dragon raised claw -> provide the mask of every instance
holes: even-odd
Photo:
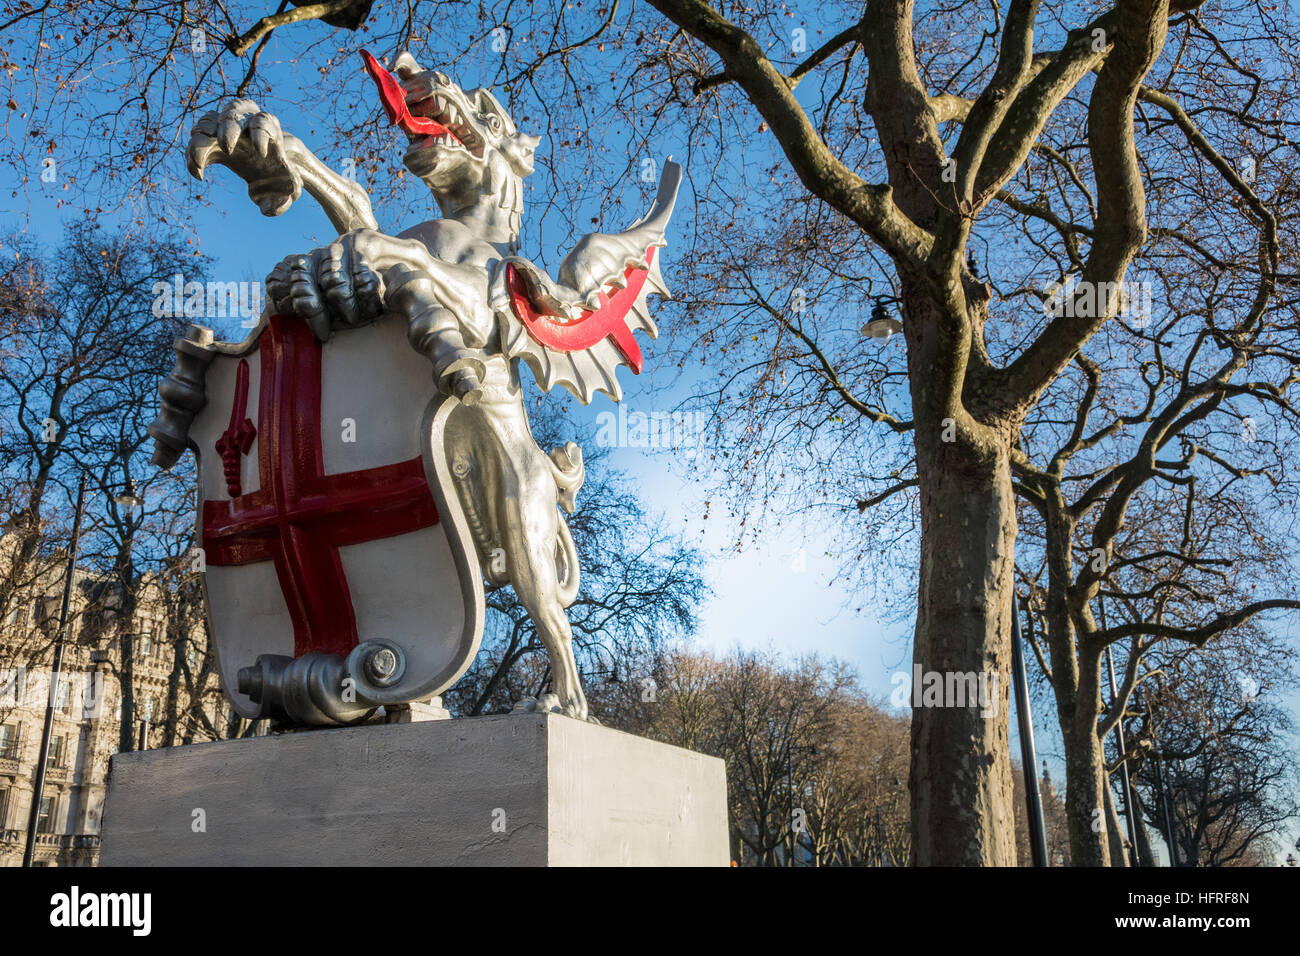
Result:
[[[586,404],[597,391],[621,399],[616,369],[625,364],[639,374],[643,359],[632,333],[658,334],[645,305],[649,291],[667,297],[658,258],[681,178],[680,166],[666,161],[654,207],[623,233],[584,236],[561,264],[557,281],[517,252],[523,209],[523,178],[532,173],[537,138],[520,132],[500,102],[487,89],[463,90],[442,73],[423,69],[408,52],[394,60],[395,77],[368,54],[362,54],[390,120],[409,136],[403,164],[430,189],[442,215],[390,237],[379,230],[364,189],[334,172],[251,100],[233,100],[196,123],[187,151],[187,166],[198,179],[211,164],[224,164],[247,182],[249,195],[266,216],[282,214],[305,190],[320,203],[340,235],[331,245],[283,260],[267,278],[268,314],[299,316],[323,342],[337,329],[356,327],[396,313],[405,320],[411,345],[430,360],[438,387],[464,406],[450,421],[444,438],[459,497],[469,518],[481,567],[490,584],[511,585],[534,622],[549,655],[554,693],[528,708],[556,709],[583,720],[589,716],[573,653],[567,609],[578,593],[579,567],[571,535],[559,509],[572,512],[584,475],[581,448],[572,442],[546,453],[533,440],[523,400],[519,363],[527,365],[544,391],[560,384]],[[163,459],[181,438],[174,429],[156,431]]]

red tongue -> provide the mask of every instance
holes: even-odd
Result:
[[[396,78],[390,73],[367,51],[362,50],[361,54],[367,71],[377,84],[382,103],[391,123],[411,135],[450,135],[459,142],[458,138],[445,126],[430,118],[413,116],[407,107],[404,89]]]

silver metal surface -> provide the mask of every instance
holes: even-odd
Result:
[[[259,704],[258,718],[270,718],[285,726],[312,726],[349,723],[363,719],[375,711],[375,705],[364,701],[359,694],[351,693],[344,659],[340,655],[312,652],[296,658],[267,654],[259,656],[254,666],[242,668],[239,673],[239,690]]]
[[[429,359],[438,388],[459,403],[440,426],[452,481],[471,528],[481,572],[492,584],[513,586],[549,652],[556,703],[542,705],[583,720],[589,716],[574,657],[567,609],[579,591],[579,564],[572,537],[559,509],[572,512],[585,473],[580,447],[572,442],[545,453],[532,438],[518,366],[522,358],[544,390],[561,384],[586,404],[597,390],[621,398],[615,370],[629,361],[607,337],[580,351],[557,350],[533,336],[512,310],[505,277],[508,264],[527,282],[532,299],[554,315],[573,319],[625,286],[630,269],[646,270],[645,284],[629,312],[627,326],[657,336],[644,299],[650,290],[666,296],[658,256],[681,178],[681,168],[668,160],[652,211],[623,233],[584,236],[561,264],[558,282],[517,253],[523,212],[523,178],[532,172],[537,138],[520,132],[498,100],[487,89],[464,91],[443,74],[423,68],[407,53],[394,61],[411,112],[445,125],[455,135],[409,136],[404,165],[428,187],[443,216],[412,226],[394,237],[379,231],[363,188],[332,172],[273,117],[248,100],[234,100],[196,123],[187,152],[188,169],[199,179],[210,164],[226,165],[248,183],[248,193],[265,215],[280,215],[306,190],[321,204],[340,236],[327,247],[284,258],[267,277],[268,314],[299,316],[323,342],[336,330],[354,328],[394,314],[406,322],[411,347]],[[360,701],[394,703],[381,690],[394,661],[370,640],[343,661],[263,664],[248,686],[260,680],[268,702],[291,719],[308,723],[347,720],[355,713],[321,691],[323,675],[354,678]],[[202,346],[178,339],[177,369],[165,384],[163,411],[149,432],[157,439],[160,464],[174,463],[195,410],[202,407]]]

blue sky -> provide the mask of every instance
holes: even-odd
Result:
[[[714,597],[702,610],[694,645],[723,653],[736,647],[775,650],[790,657],[814,653],[850,662],[857,669],[863,689],[887,702],[894,688],[893,675],[911,672],[912,616],[897,620],[868,606],[862,613],[852,609],[859,601],[841,585],[833,537],[814,523],[797,521],[760,534],[756,542],[737,552],[737,522],[715,503],[705,520],[705,503],[717,490],[689,472],[690,457],[672,450],[613,448],[610,464],[633,477],[645,505],[704,552]],[[332,242],[335,233],[322,212],[306,194],[280,217],[264,217],[246,195],[244,184],[223,167],[213,167],[193,190],[211,201],[210,207],[194,201],[188,209],[198,236],[198,248],[212,259],[211,275],[223,281],[260,280],[282,257]],[[663,326],[659,343],[642,341],[647,371],[640,377],[625,369],[619,371],[628,409],[671,411],[689,392],[689,382],[655,368],[656,349],[674,333]],[[64,223],[78,220],[74,210],[55,208],[57,199],[66,195],[54,186],[30,191],[31,211],[17,206],[5,210],[5,232],[23,228],[50,245],[57,242]],[[1056,779],[1064,780],[1055,722],[1041,703],[1034,717],[1040,757],[1050,759]],[[568,400],[571,417],[595,431],[601,412],[618,412],[615,403],[599,394],[586,409]],[[239,340],[246,334],[235,322],[212,322],[227,338]],[[674,234],[685,227],[677,220],[670,231],[665,261],[672,261]],[[424,203],[424,190],[408,185],[412,209]],[[414,218],[399,223],[379,223],[392,234],[419,221]],[[128,223],[124,216],[102,218],[107,228]],[[1014,717],[1011,729],[1016,756],[1019,746]],[[601,223],[602,230],[621,228],[623,223]],[[566,400],[562,391],[547,400]],[[883,347],[902,348],[901,340]],[[184,166],[179,151],[174,161]]]
[[[840,583],[840,561],[831,554],[836,544],[824,525],[795,523],[761,533],[753,545],[736,552],[737,524],[715,501],[706,520],[704,503],[716,489],[689,472],[687,457],[674,452],[619,448],[611,456],[611,463],[635,478],[645,504],[704,551],[714,598],[701,612],[696,645],[723,652],[735,647],[772,648],[790,656],[814,652],[853,663],[865,690],[887,701],[897,672],[910,672],[912,618],[894,616],[869,604],[861,613],[852,609],[862,602]],[[179,212],[189,217],[198,237],[198,247],[212,259],[211,275],[222,280],[261,280],[283,256],[316,248],[335,238],[328,221],[306,194],[282,217],[266,219],[248,199],[243,184],[226,168],[211,168],[204,184],[184,179],[184,158],[178,148],[172,158],[173,169],[189,186],[174,195]],[[37,181],[38,171],[29,171],[29,186],[19,189],[20,170],[0,170],[0,187],[8,199],[2,222],[4,232],[25,231],[51,245],[57,243],[63,224],[79,217],[83,199]],[[689,394],[692,382],[672,369],[656,369],[656,357],[668,343],[641,342],[648,368],[641,378],[620,371],[629,409],[670,411]],[[1047,700],[1036,701],[1035,726],[1041,759],[1046,756],[1059,786],[1064,780],[1059,734]],[[311,139],[309,118],[282,114],[285,128],[298,134],[327,161],[338,161],[339,150]],[[600,394],[586,410],[568,401],[575,418],[595,428],[596,416],[615,407]],[[435,211],[421,189],[407,182],[408,209]],[[670,264],[687,227],[679,217],[670,231],[665,258]],[[380,227],[393,234],[423,218],[415,214],[399,223],[381,220]],[[101,218],[108,229],[129,224],[130,212],[120,212]],[[297,75],[282,76],[288,101],[302,85]],[[549,251],[564,245],[565,236],[547,234],[543,240]],[[1014,752],[1019,755],[1014,716],[1009,715]],[[627,223],[606,221],[598,228],[613,232]],[[243,336],[233,325],[225,330],[232,339]],[[523,254],[541,258],[541,250],[525,248]],[[57,209],[58,201],[75,198],[70,207]],[[209,206],[189,198],[200,195],[212,202]],[[456,77],[473,86],[478,77]],[[674,330],[664,326],[662,333],[670,341]],[[554,147],[544,139],[538,153]],[[902,349],[901,341],[881,346]]]
[[[762,537],[757,545],[735,552],[736,525],[717,506],[703,519],[708,488],[687,474],[688,459],[670,450],[614,448],[610,463],[634,477],[644,502],[705,552],[715,597],[702,611],[698,645],[723,652],[735,646],[773,648],[790,655],[816,652],[852,662],[859,668],[864,688],[887,697],[893,671],[909,669],[911,621],[887,623],[872,614],[860,615],[842,607],[848,597],[836,583],[838,564],[825,553],[833,546],[830,537],[796,524]],[[191,216],[198,238],[197,247],[212,260],[210,274],[224,281],[261,280],[282,257],[326,244],[335,237],[331,225],[306,193],[281,217],[265,218],[247,197],[243,183],[224,167],[214,167],[192,187],[212,204],[191,203],[182,211]],[[81,201],[59,210],[57,201],[70,198],[59,186],[34,183],[4,210],[4,232],[26,231],[49,246],[58,243],[64,224],[79,221]],[[654,372],[656,342],[643,342],[647,370],[639,378],[626,369],[619,371],[628,408],[669,411],[688,394],[688,384]],[[606,396],[597,395],[587,409],[567,400],[573,418],[595,429],[600,413],[618,410]],[[229,339],[244,337],[236,322],[213,322]],[[101,223],[109,229],[130,224],[128,215],[101,216]],[[413,209],[425,203],[424,189],[407,186]],[[399,223],[380,223],[392,234],[419,221],[417,217]],[[0,181],[6,195],[14,189],[11,170]],[[667,261],[673,256],[673,235],[670,231]],[[183,156],[178,149],[173,162],[183,168]],[[611,231],[627,224],[601,223]],[[561,392],[548,400],[566,400],[568,394]],[[800,547],[807,554],[803,563],[797,560]],[[660,344],[673,334],[666,326]],[[285,128],[293,130],[292,119],[284,117]],[[673,224],[673,232],[684,228],[680,220]],[[437,214],[430,200],[428,216]]]

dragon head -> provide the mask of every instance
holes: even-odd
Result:
[[[406,133],[410,142],[403,159],[404,165],[429,187],[445,214],[473,206],[486,197],[494,197],[501,208],[509,210],[512,235],[518,236],[522,214],[522,178],[534,171],[533,153],[540,140],[517,130],[509,114],[491,92],[482,88],[465,91],[441,72],[423,69],[409,52],[402,52],[394,62],[396,77],[386,71],[369,53],[363,53],[368,72],[376,82],[389,119]]]

